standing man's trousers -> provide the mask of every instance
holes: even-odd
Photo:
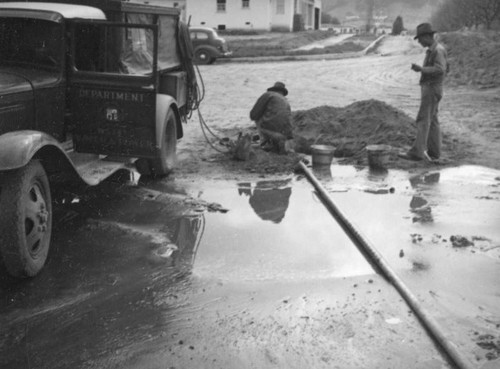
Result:
[[[440,127],[438,119],[438,106],[443,94],[443,89],[442,84],[431,85],[427,84],[423,84],[421,87],[421,105],[416,119],[417,133],[415,140],[408,154],[424,160],[424,151],[433,159],[438,159],[441,154],[441,136]]]

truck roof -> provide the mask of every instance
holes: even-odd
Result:
[[[71,18],[105,20],[106,16],[101,10],[94,7],[79,5],[56,3],[32,2],[0,2],[0,8],[2,11],[2,16],[20,15],[19,11],[27,17],[36,17],[36,12],[47,15],[40,18],[49,19],[55,21],[60,21],[60,18],[73,19]]]

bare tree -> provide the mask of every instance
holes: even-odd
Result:
[[[367,34],[371,30],[374,11],[375,5],[375,0],[357,0],[355,4],[355,10],[360,14],[364,14],[364,19],[362,19],[366,22],[364,27]]]
[[[439,30],[456,30],[465,27],[470,28],[475,27],[476,29],[483,24],[488,30],[496,19],[500,19],[500,0],[445,0],[433,17],[433,23]]]
[[[475,2],[477,10],[476,11],[479,19],[481,23],[485,25],[486,29],[491,29],[491,26],[494,20],[500,18],[500,0],[476,0]]]
[[[455,27],[458,28],[466,27],[470,28],[474,26],[477,28],[478,26],[478,18],[477,9],[475,5],[475,0],[452,0],[452,4],[453,10],[455,17]]]
[[[464,26],[462,16],[460,13],[460,8],[457,3],[463,0],[448,0],[443,3],[434,15],[431,21],[433,25],[437,30],[442,31],[447,31],[456,30]]]
[[[367,4],[366,21],[367,21],[366,26],[366,32],[370,32],[372,22],[374,13],[375,1],[376,0],[367,0]]]

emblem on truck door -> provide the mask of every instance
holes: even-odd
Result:
[[[110,122],[117,122],[120,120],[119,117],[119,111],[117,108],[113,107],[107,107],[106,110],[106,120]]]

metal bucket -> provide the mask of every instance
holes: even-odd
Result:
[[[385,169],[390,157],[392,151],[392,147],[388,145],[369,145],[366,147],[368,158],[368,163],[370,168],[377,169]]]
[[[311,145],[312,153],[312,162],[313,166],[320,166],[331,165],[332,160],[334,155],[335,147],[327,145]]]

